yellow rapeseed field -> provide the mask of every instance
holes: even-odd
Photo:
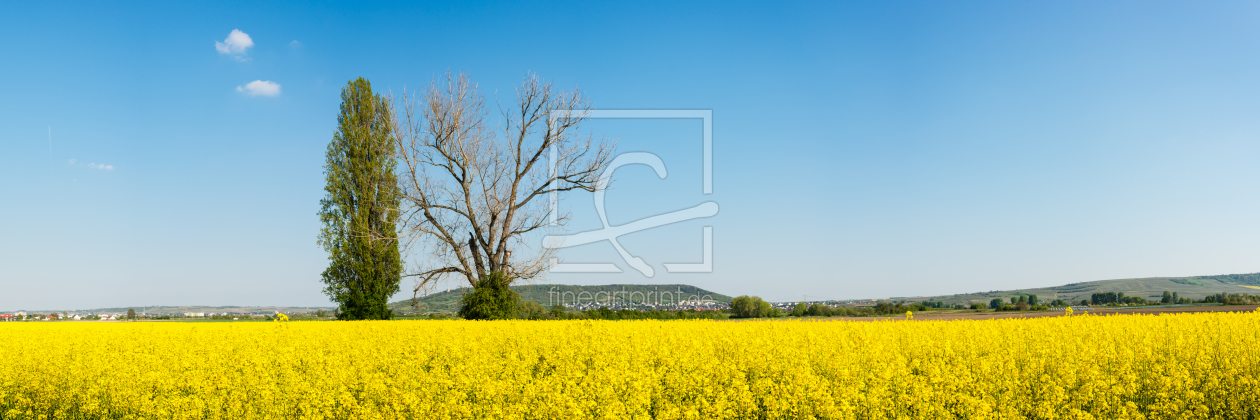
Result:
[[[582,418],[745,419],[1017,419],[1252,419],[1260,414],[1260,313],[1206,313],[1185,315],[1069,316],[1023,320],[836,322],[768,321],[744,322],[682,321],[516,321],[494,322],[442,321],[251,323],[0,323],[0,419],[395,419],[578,419]]]

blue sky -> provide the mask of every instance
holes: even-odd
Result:
[[[622,168],[609,195],[609,216],[615,225],[712,200],[722,206],[718,216],[627,235],[621,243],[653,264],[698,261],[702,225],[714,229],[714,272],[697,274],[660,273],[649,279],[628,268],[607,243],[565,250],[566,260],[619,263],[623,274],[552,274],[547,281],[561,284],[688,283],[729,294],[756,294],[772,300],[906,296],[1043,286],[1098,279],[1260,271],[1260,223],[1256,219],[1260,148],[1260,6],[1253,2],[1080,2],[870,2],[861,4],[733,2],[442,4],[327,2],[317,4],[13,3],[0,18],[0,171],[0,308],[82,308],[131,305],[327,305],[318,279],[327,259],[316,243],[324,150],[334,130],[340,86],[353,77],[368,77],[379,91],[421,86],[447,70],[468,72],[492,101],[511,102],[513,86],[531,70],[565,88],[581,87],[600,109],[713,109],[714,119],[714,194],[700,195],[697,121],[595,121],[586,128],[619,140],[619,151],[651,151],[667,162],[671,176],[660,181],[645,167]],[[573,231],[599,226],[589,196],[573,195],[564,202],[574,215]],[[217,51],[234,29],[248,35],[252,47]],[[279,85],[254,96],[247,87],[255,80]]]

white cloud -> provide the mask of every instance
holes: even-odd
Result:
[[[301,45],[303,44],[296,40],[294,40],[289,43],[290,47],[292,47],[297,48],[303,46]]]
[[[271,97],[278,96],[281,92],[281,87],[279,84],[269,81],[256,80],[243,86],[239,86],[235,89],[239,92],[246,93],[252,96],[267,96]]]
[[[114,168],[112,165],[100,164],[91,163],[87,166],[90,168],[104,170],[113,170]]]
[[[69,164],[74,165],[76,163],[77,159],[73,159],[73,158],[69,160]]]
[[[243,32],[238,29],[234,29],[223,42],[215,42],[215,48],[219,53],[237,56],[238,59],[245,53],[247,49],[253,47],[254,43],[248,34]]]

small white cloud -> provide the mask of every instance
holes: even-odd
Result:
[[[294,40],[289,43],[289,46],[294,48],[301,47],[303,44],[296,40]]]
[[[269,81],[256,80],[243,86],[239,86],[235,89],[239,92],[246,93],[252,96],[267,96],[271,97],[278,96],[281,92],[281,87],[279,84]]]
[[[238,29],[234,29],[223,42],[215,42],[215,48],[219,53],[237,56],[243,55],[247,49],[253,47],[254,43],[248,34],[243,32]]]
[[[69,164],[74,165],[76,163],[77,159],[73,159],[73,158],[69,160]]]
[[[108,170],[112,170],[115,168],[111,165],[101,164],[89,163],[88,167],[93,169]]]

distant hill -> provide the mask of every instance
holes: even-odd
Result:
[[[1260,273],[1183,277],[1163,277],[1105,280],[1076,283],[1059,286],[938,296],[907,298],[893,298],[917,301],[928,300],[941,301],[948,304],[959,303],[987,303],[994,298],[1001,298],[1005,299],[1023,294],[1036,294],[1040,300],[1061,299],[1078,302],[1084,299],[1089,299],[1093,293],[1122,292],[1127,296],[1136,296],[1157,300],[1162,297],[1163,291],[1176,292],[1181,297],[1200,299],[1208,295],[1223,293],[1238,293],[1260,294]]]
[[[683,300],[690,300],[693,296],[722,303],[729,303],[732,298],[728,296],[689,285],[673,284],[649,285],[627,285],[623,284],[588,286],[549,284],[537,284],[510,287],[521,294],[523,301],[535,301],[547,308],[558,303],[561,298],[571,300],[580,295],[585,299],[599,299],[603,301],[615,296],[636,302],[651,301],[661,302]],[[461,287],[435,293],[420,298],[419,311],[451,313],[458,311],[460,299],[472,289],[466,287]],[[391,303],[390,307],[397,311],[416,312],[410,299]]]

